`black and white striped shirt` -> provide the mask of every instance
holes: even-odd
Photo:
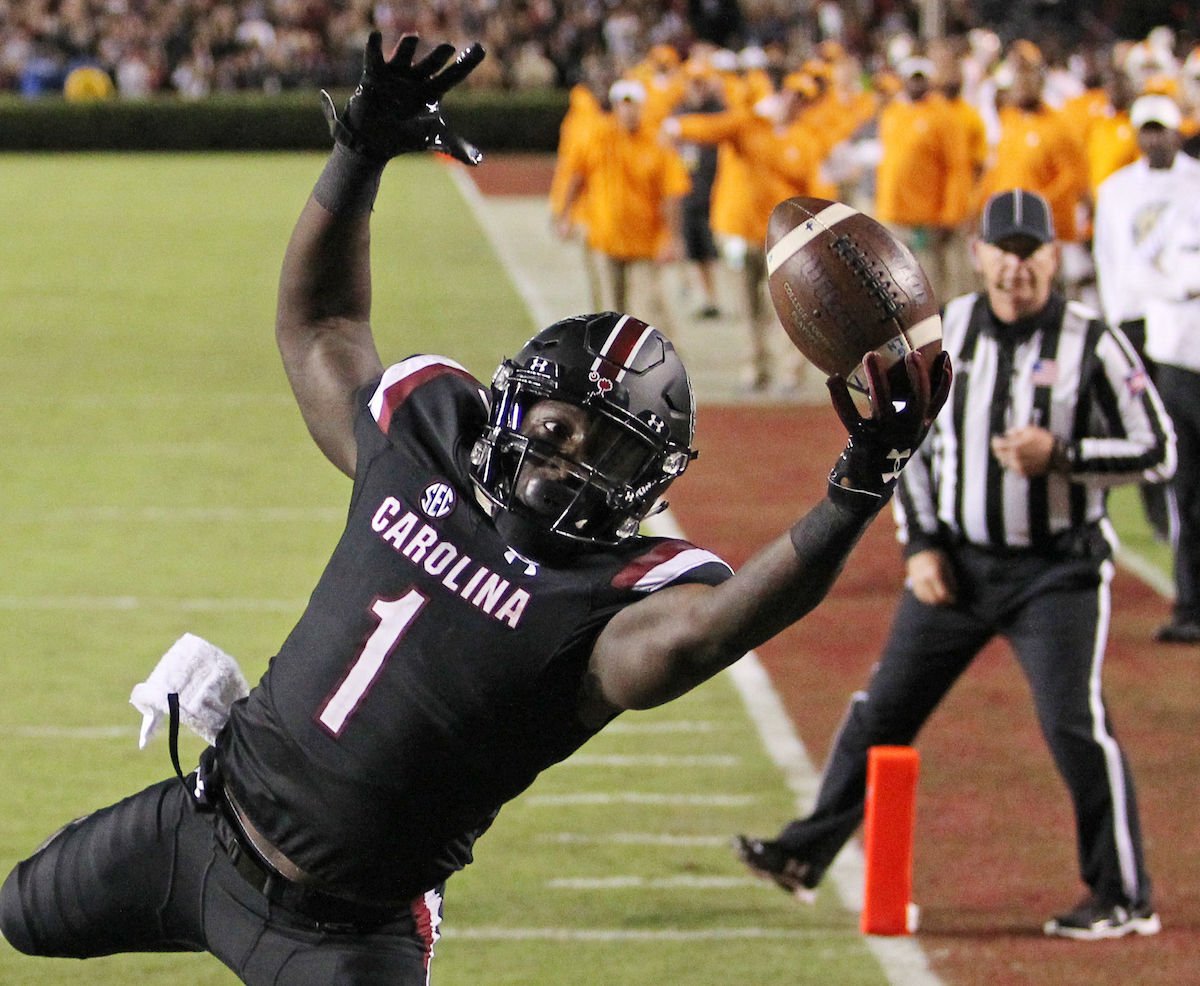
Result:
[[[893,506],[905,554],[959,540],[998,550],[1050,550],[1057,534],[1100,525],[1112,541],[1106,520],[1106,488],[1129,481],[1164,481],[1174,471],[1175,449],[1172,426],[1159,397],[1125,335],[1106,326],[1091,309],[1054,294],[1041,314],[1010,326],[995,319],[984,295],[968,294],[949,301],[943,316],[943,345],[951,357],[955,375],[950,395],[927,439],[902,474]],[[990,438],[1022,425],[1044,426],[1067,445],[1070,470],[1031,478],[1003,470],[990,449]]]

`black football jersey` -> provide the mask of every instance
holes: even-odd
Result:
[[[359,393],[356,422],[357,468],[346,528],[298,623],[248,698],[236,704],[217,745],[225,781],[256,826],[286,856],[321,881],[355,895],[390,900],[410,899],[470,862],[472,844],[504,803],[526,788],[541,770],[569,755],[592,735],[575,717],[581,684],[596,637],[615,613],[661,587],[685,582],[720,583],[732,572],[717,556],[679,540],[637,537],[614,548],[583,551],[557,567],[527,559],[507,545],[476,497],[468,466],[469,449],[486,424],[488,391],[462,367],[444,358],[418,355],[394,365]]]

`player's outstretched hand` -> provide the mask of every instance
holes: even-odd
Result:
[[[912,352],[905,356],[905,368],[909,383],[908,392],[902,401],[893,401],[886,374],[876,353],[868,353],[861,362],[869,387],[871,415],[865,418],[859,413],[842,376],[831,376],[827,382],[834,408],[849,433],[849,442],[829,475],[829,495],[831,500],[858,513],[872,513],[886,503],[904,466],[922,441],[947,398],[952,377],[952,370],[948,354],[940,352],[928,367],[922,353]]]
[[[356,89],[339,119],[328,92],[322,91],[323,109],[335,140],[353,150],[382,161],[403,153],[430,150],[445,153],[468,165],[478,165],[483,158],[478,149],[448,129],[439,104],[445,93],[465,79],[486,55],[483,48],[477,43],[457,53],[453,44],[440,44],[418,62],[413,61],[420,39],[415,35],[404,36],[387,59],[383,55],[381,33],[372,31],[366,43],[363,71]]]

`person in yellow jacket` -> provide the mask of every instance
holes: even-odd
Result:
[[[1079,142],[1086,147],[1092,128],[1097,121],[1109,115],[1111,104],[1110,84],[1114,73],[1111,53],[1107,49],[1087,48],[1079,53],[1079,80],[1083,87],[1081,91],[1065,99],[1061,107],[1065,118]]]
[[[1084,150],[1061,112],[1043,102],[1044,63],[1034,57],[1009,58],[1006,66],[1012,71],[999,113],[1000,131],[991,166],[984,176],[978,193],[983,199],[1003,191],[1021,188],[1039,193],[1049,202],[1062,253],[1060,269],[1065,291],[1071,298],[1078,298],[1094,280],[1094,268],[1084,238],[1087,234],[1086,205],[1088,168]]]
[[[571,207],[567,209],[566,200],[572,178],[581,167],[581,158],[594,141],[594,131],[605,122],[609,88],[614,80],[608,65],[592,64],[584,80],[573,86],[569,93],[568,108],[560,127],[555,165],[548,197],[550,211],[555,227],[566,225],[581,231],[588,228],[588,197],[585,188],[576,189]],[[599,262],[585,234],[579,237],[592,310],[600,311],[604,308],[602,277]]]
[[[606,308],[618,311],[636,311],[669,336],[675,327],[664,293],[661,265],[681,258],[679,210],[681,197],[691,188],[688,173],[678,153],[659,138],[658,132],[643,125],[642,115],[646,97],[645,87],[635,80],[621,79],[612,85],[609,95],[612,111],[589,130],[587,142],[573,158],[558,220],[559,233],[564,239],[573,236],[572,208],[580,195],[587,193],[586,236],[589,246],[604,258]]]
[[[739,275],[742,285],[742,312],[749,334],[750,354],[744,381],[750,390],[760,392],[769,389],[776,370],[770,339],[775,317],[766,300],[765,238],[771,210],[783,199],[798,195],[831,196],[834,188],[820,178],[819,139],[802,121],[803,110],[816,95],[814,81],[798,72],[786,76],[779,91],[750,105],[737,102],[721,113],[685,114],[669,118],[664,124],[664,133],[675,140],[719,145],[717,175],[713,190],[711,226],[720,239],[725,260]],[[790,389],[800,384],[804,367],[789,346],[782,382]]]
[[[948,298],[962,286],[963,275],[955,277],[953,262],[963,252],[955,234],[969,218],[974,175],[967,131],[961,126],[942,95],[933,88],[934,63],[926,58],[908,57],[897,66],[904,83],[904,96],[890,102],[881,112],[879,126],[881,157],[876,173],[875,217],[890,227],[913,252],[929,276],[938,298]]]
[[[847,129],[846,110],[841,101],[841,96],[835,84],[835,70],[833,65],[821,58],[813,58],[805,61],[797,74],[811,79],[816,91],[815,95],[807,100],[801,114],[803,121],[818,142],[818,153],[823,157],[827,156],[833,147],[850,135],[853,129]],[[861,125],[859,121],[854,121],[854,129]]]
[[[928,56],[934,64],[934,85],[944,98],[956,125],[962,129],[966,136],[972,171],[972,189],[980,179],[988,166],[991,151],[988,138],[986,122],[977,104],[964,94],[967,51],[964,43],[950,39],[935,40],[928,43]],[[976,218],[972,211],[970,225]]]
[[[1094,202],[1096,192],[1102,182],[1117,170],[1133,162],[1140,156],[1135,129],[1130,121],[1129,110],[1136,95],[1130,79],[1124,72],[1112,70],[1106,79],[1104,88],[1106,100],[1102,112],[1096,114],[1086,134],[1085,149],[1088,162],[1088,186],[1090,199]]]
[[[832,69],[828,101],[831,110],[830,147],[835,147],[861,133],[879,114],[883,102],[878,94],[865,84],[862,64],[855,56],[843,55],[830,63]],[[823,50],[836,51],[835,47]]]
[[[937,45],[931,41],[930,51],[935,54],[935,82],[943,97],[954,124],[966,137],[971,173],[970,192],[964,221],[953,231],[947,256],[947,298],[967,292],[977,287],[976,274],[971,261],[970,243],[977,217],[974,210],[975,192],[990,162],[991,151],[985,119],[978,106],[964,96],[963,52],[950,45]]]
[[[647,53],[646,57],[625,74],[626,78],[639,82],[645,87],[646,97],[642,112],[643,125],[648,129],[656,130],[664,119],[671,113],[682,99],[687,88],[687,77],[683,69],[683,61],[676,48],[668,44],[654,44]]]

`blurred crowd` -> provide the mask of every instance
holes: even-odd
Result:
[[[849,202],[886,223],[918,255],[940,298],[972,290],[976,281],[967,245],[985,199],[1011,187],[1037,191],[1049,201],[1063,253],[1062,277],[1070,297],[1097,303],[1091,245],[1095,193],[1106,178],[1140,157],[1138,132],[1146,122],[1178,132],[1189,153],[1200,145],[1200,46],[1162,25],[1141,37],[1068,48],[1045,38],[1004,40],[996,31],[978,27],[923,42],[908,29],[890,34],[882,51],[864,57],[837,40],[753,44],[736,51],[699,41],[683,51],[657,43],[632,65],[610,57],[584,60],[585,78],[574,87],[560,141],[558,167],[551,203],[561,235],[580,237],[592,262],[594,303],[623,305],[634,289],[643,291],[635,305],[669,327],[672,317],[655,277],[666,260],[693,263],[703,295],[702,311],[717,311],[712,269],[721,261],[738,271],[745,287],[734,306],[749,327],[752,353],[745,380],[752,389],[798,385],[801,368],[779,367],[768,350],[771,316],[762,296],[766,264],[762,251],[772,206],[786,198],[806,195]]]
[[[382,31],[387,45],[408,31],[462,45],[481,40],[492,56],[471,77],[470,86],[507,88],[568,87],[578,82],[586,60],[603,55],[628,63],[653,45],[666,44],[686,53],[698,41],[738,49],[750,45],[791,49],[825,40],[839,41],[871,67],[885,58],[886,43],[898,33],[958,33],[990,23],[1002,37],[1057,35],[1072,47],[1087,37],[1117,36],[1120,19],[1041,0],[942,0],[939,24],[920,23],[931,5],[915,0],[0,0],[0,90],[32,97],[63,92],[66,79],[79,67],[90,83],[67,95],[141,97],[169,92],[196,99],[214,92],[353,85],[366,35],[373,27]]]

